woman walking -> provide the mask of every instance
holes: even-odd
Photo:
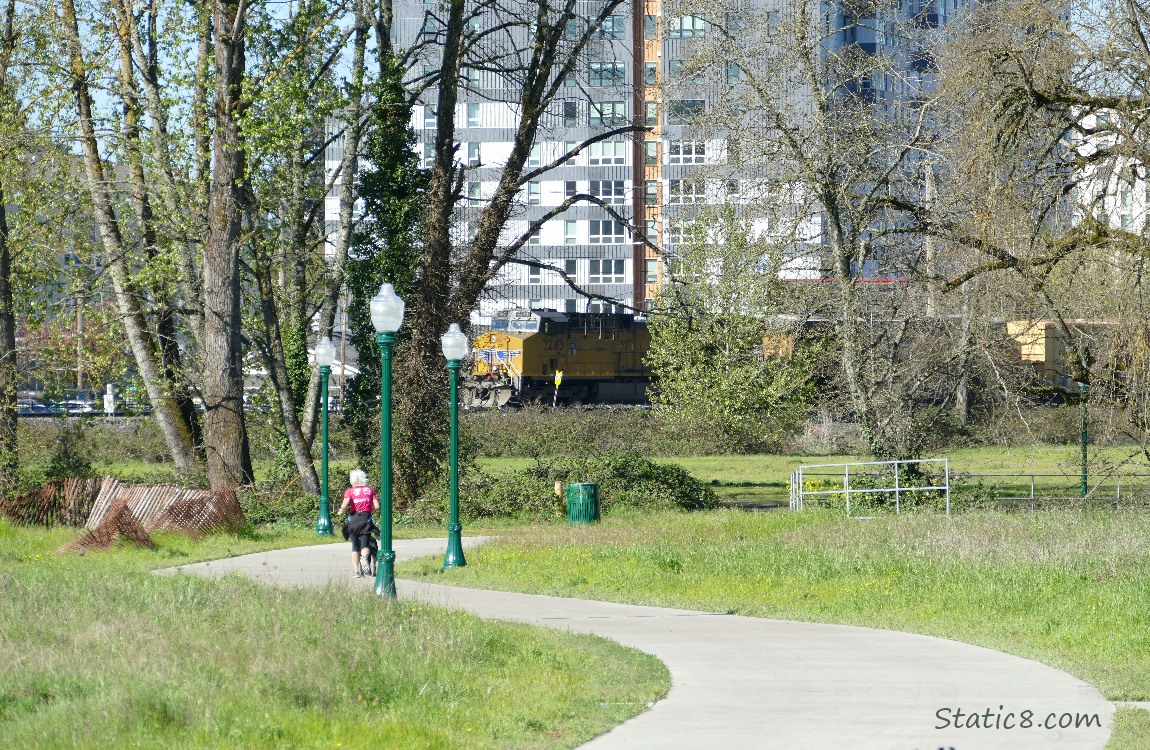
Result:
[[[373,531],[375,527],[371,514],[380,509],[380,502],[375,492],[367,483],[366,473],[358,468],[349,472],[349,482],[351,486],[344,492],[343,502],[338,512],[340,516],[350,508],[351,512],[348,522],[348,532],[352,547],[354,578],[363,578],[360,559],[361,551],[369,551],[371,544]]]

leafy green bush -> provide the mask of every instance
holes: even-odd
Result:
[[[79,420],[61,420],[61,425],[54,444],[45,473],[46,479],[79,478],[86,478],[94,475],[87,444],[84,426]]]
[[[462,414],[461,433],[475,443],[477,455],[485,457],[597,456],[606,453],[636,453],[655,456],[708,455],[738,453],[723,436],[700,430],[685,434],[681,427],[669,421],[660,409],[644,408],[551,407],[540,405],[529,405],[519,409],[470,411]]]
[[[617,508],[644,509],[702,509],[716,506],[716,500],[712,489],[700,482],[679,466],[657,464],[641,456],[623,453],[584,457],[570,457],[540,460],[527,469],[493,475],[475,471],[465,474],[460,487],[460,511],[463,518],[506,517],[535,520],[562,518],[566,515],[565,486],[571,483],[598,483],[602,512],[608,513]],[[407,511],[407,517],[414,522],[439,523],[446,517],[448,502],[446,481],[442,481],[426,499]],[[560,494],[555,493],[559,482]]]
[[[271,491],[253,488],[244,488],[238,494],[238,501],[249,523],[258,526],[277,524],[296,527],[314,526],[318,518],[318,500],[315,496]]]

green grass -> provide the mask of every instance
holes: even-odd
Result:
[[[949,459],[951,474],[1009,474],[1018,478],[986,478],[967,480],[968,485],[995,486],[994,494],[1000,496],[1017,496],[1029,494],[1030,480],[1024,474],[1041,474],[1035,481],[1036,492],[1062,497],[1077,495],[1079,491],[1080,457],[1078,446],[991,446],[955,450],[926,457]],[[680,465],[701,481],[710,482],[721,502],[787,501],[790,475],[799,465],[830,464],[873,460],[867,457],[851,455],[806,456],[802,455],[724,455],[720,456],[658,457],[654,461]],[[1089,450],[1092,489],[1105,470],[1121,465],[1120,474],[1150,474],[1150,467],[1144,459],[1129,459],[1136,450],[1130,445]],[[481,468],[489,472],[523,469],[535,461],[527,458],[489,458],[477,462]],[[1108,478],[1094,491],[1099,497],[1112,498],[1115,492],[1114,480]],[[834,474],[835,481],[841,481],[837,472],[828,469],[823,471]],[[1143,480],[1140,488],[1145,492],[1150,482]]]
[[[449,583],[798,620],[854,624],[948,637],[1032,658],[1069,671],[1099,687],[1111,700],[1150,700],[1150,515],[1066,510],[1019,514],[913,515],[852,522],[830,512],[760,513],[718,511],[615,517],[593,527],[539,527],[506,534],[500,541],[469,553],[469,566],[448,572]],[[433,560],[405,564],[403,575],[428,575],[439,568]]]
[[[197,544],[177,535],[157,534],[158,551],[121,548],[105,553],[54,556],[51,551],[75,535],[75,531],[18,529],[0,522],[0,746],[49,748],[160,747],[205,747],[567,748],[586,740],[644,709],[669,687],[665,669],[655,659],[601,639],[517,625],[485,622],[465,614],[426,606],[392,603],[337,587],[314,590],[282,590],[258,585],[238,576],[218,580],[150,574],[150,569],[224,555],[317,541],[313,531],[269,529],[244,538],[214,537]]]
[[[1150,711],[1128,707],[1119,707],[1114,719],[1111,738],[1105,750],[1146,750],[1150,745]]]

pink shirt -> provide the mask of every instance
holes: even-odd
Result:
[[[376,496],[374,491],[370,486],[366,486],[349,487],[344,494],[344,499],[350,502],[352,512],[363,512],[372,513],[374,502]]]

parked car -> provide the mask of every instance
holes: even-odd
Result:
[[[98,413],[94,403],[88,401],[76,400],[64,400],[55,402],[51,405],[60,409],[69,416],[82,416]]]
[[[67,409],[53,404],[47,404],[31,399],[20,399],[18,402],[18,416],[59,416],[67,413]]]

